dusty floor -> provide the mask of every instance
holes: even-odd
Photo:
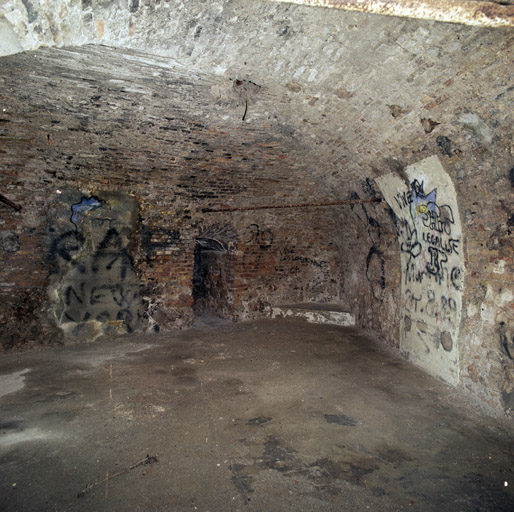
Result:
[[[350,329],[288,321],[263,321],[251,323],[207,326],[162,336],[101,340],[91,344],[1,356],[0,373],[0,510],[27,511],[316,511],[404,510],[435,511],[514,511],[514,428],[470,409],[452,390]]]

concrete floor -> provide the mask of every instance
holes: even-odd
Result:
[[[449,511],[514,511],[514,426],[486,416],[466,404],[457,393],[350,328],[311,325],[300,321],[279,320],[200,327],[167,335],[98,340],[93,344],[51,348],[33,352],[2,354],[0,368],[0,510],[11,511],[347,511],[374,510]]]

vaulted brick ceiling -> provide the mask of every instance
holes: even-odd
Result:
[[[436,354],[428,369],[454,383],[461,378],[464,385],[497,406],[512,410],[514,392],[509,329],[512,314],[513,28],[483,28],[257,0],[5,0],[0,3],[0,52],[14,54],[0,58],[0,191],[23,208],[6,210],[2,261],[3,318],[10,319],[7,347],[33,339],[32,329],[48,334],[53,327],[94,327],[97,336],[123,313],[115,296],[106,318],[102,310],[91,323],[89,310],[69,311],[64,291],[78,283],[89,266],[92,252],[84,255],[79,267],[70,255],[87,238],[74,231],[70,208],[97,194],[100,201],[128,204],[133,211],[137,202],[138,222],[120,224],[133,230],[126,248],[150,303],[141,316],[136,293],[137,314],[150,322],[143,329],[189,326],[194,316],[191,298],[195,239],[226,228],[231,234],[233,279],[217,312],[234,319],[255,318],[283,302],[339,302],[355,315],[357,325],[374,331],[408,353]],[[338,208],[242,211],[236,208],[380,196],[380,190],[388,202]],[[409,204],[419,184],[435,204],[436,191],[445,212],[452,211],[451,230],[422,217],[428,210],[394,209]],[[100,222],[97,240],[112,240],[102,224],[112,218],[91,219]],[[231,205],[238,211],[206,212],[213,205]],[[442,374],[438,362],[441,354],[452,354]],[[411,300],[427,302],[413,316]],[[410,256],[419,258],[416,267],[409,267]],[[428,308],[437,298],[442,310]],[[62,262],[61,273],[48,273]],[[421,352],[408,352],[413,343]]]
[[[0,8],[24,50],[47,46],[106,45],[113,48],[132,49],[127,53],[112,51],[112,58],[104,58],[105,50],[86,47],[79,52],[64,54],[60,74],[68,65],[76,76],[95,74],[105,93],[116,80],[122,80],[126,95],[132,95],[135,106],[154,103],[157,111],[163,111],[173,96],[185,117],[222,130],[231,130],[234,145],[242,133],[257,131],[260,142],[286,144],[289,157],[304,165],[304,170],[327,185],[327,195],[345,196],[351,183],[379,175],[425,155],[440,151],[437,136],[448,137],[461,153],[471,154],[493,137],[501,139],[509,130],[511,111],[503,106],[512,92],[503,75],[511,63],[514,35],[510,28],[491,29],[256,1],[213,1],[109,2],[92,0],[39,3],[29,0],[7,0]],[[24,65],[30,74],[53,68],[47,51],[24,55]],[[483,121],[495,114],[495,130],[484,139],[466,120],[464,113],[471,111]],[[182,82],[160,83],[166,69],[185,80],[197,81],[204,93],[190,96]],[[140,110],[135,127],[128,122],[123,130],[134,129],[134,141],[146,118]],[[47,90],[50,103],[58,93],[59,72],[55,72],[56,89]],[[455,159],[456,171],[467,172],[463,159]],[[71,103],[65,108],[81,110]]]

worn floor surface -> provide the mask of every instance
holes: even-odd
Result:
[[[251,323],[218,325],[159,336],[101,340],[89,345],[52,348],[34,352],[1,355],[0,371],[0,510],[11,511],[357,511],[364,510],[455,511],[514,511],[514,429],[466,406],[456,393],[353,330],[288,321],[263,321]]]

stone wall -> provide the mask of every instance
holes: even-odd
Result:
[[[332,190],[347,189],[347,182],[357,175],[362,179],[384,173],[392,158],[406,165],[421,158],[403,158],[402,150],[419,152],[426,143],[435,146],[435,139],[467,109],[485,120],[480,98],[509,93],[508,81],[499,80],[510,66],[514,35],[510,28],[490,29],[275,3],[264,0],[151,0],[145,1],[63,0],[51,2],[36,0],[6,0],[0,4],[0,11],[12,28],[24,50],[55,46],[104,45],[149,53],[144,59],[156,61],[160,55],[162,66],[180,68],[240,81],[243,85],[231,106],[241,118],[248,103],[247,119],[251,119],[259,109],[258,98],[264,94],[275,95],[267,110],[269,123],[282,122],[284,133],[295,138],[302,163],[307,162],[314,172],[322,167],[325,185]],[[460,109],[454,116],[450,104]]]
[[[50,240],[47,262],[50,271],[49,296],[49,314],[67,337],[91,340],[102,334],[118,334],[135,332],[144,328],[144,310],[141,291],[142,286],[134,268],[130,246],[137,228],[138,212],[136,199],[120,193],[99,191],[91,198],[82,197],[79,191],[68,190],[58,195],[48,211],[47,223]]]
[[[377,180],[386,199],[394,212],[400,247],[402,273],[400,311],[400,349],[406,357],[435,375],[455,385],[459,383],[459,341],[465,269],[462,230],[455,189],[451,180],[435,156],[407,167],[402,177],[395,174],[385,175]]]
[[[371,334],[375,334],[393,346],[398,347],[400,338],[400,312],[398,307],[400,300],[400,259],[394,217],[386,203],[364,203],[336,211],[339,229],[337,241],[341,257],[340,273],[341,277],[341,304],[355,315],[357,324]],[[373,180],[361,180],[361,185],[352,189],[350,196],[355,199],[371,197],[383,198]]]
[[[2,324],[6,346],[16,345],[20,340],[55,340],[47,296],[52,277],[47,255],[53,245],[46,214],[58,200],[58,192],[78,194],[68,206],[101,193],[116,192],[137,201],[137,226],[125,239],[140,290],[147,330],[190,325],[193,318],[191,288],[196,240],[216,225],[229,225],[233,236],[222,281],[230,284],[223,314],[236,320],[266,314],[269,304],[298,301],[339,302],[354,313],[360,326],[373,331],[395,347],[424,327],[425,318],[411,318],[411,332],[405,326],[405,288],[402,293],[401,245],[417,247],[406,231],[406,215],[393,211],[396,200],[351,207],[206,213],[203,208],[382,197],[376,181],[393,173],[399,180],[396,192],[411,192],[413,183],[404,169],[436,154],[456,193],[444,201],[461,220],[461,321],[451,320],[456,331],[437,328],[431,335],[434,350],[458,356],[458,383],[490,406],[510,411],[514,405],[513,158],[512,64],[514,35],[511,29],[494,30],[241,0],[135,2],[6,0],[0,7],[2,34],[8,30],[13,49],[93,43],[124,47],[124,51],[95,46],[17,54],[0,61],[2,108],[0,115],[0,192],[23,205],[19,213],[2,204],[1,241]],[[445,196],[437,179],[423,189],[425,196],[437,188],[438,199]],[[435,249],[441,241],[431,237],[428,245]],[[443,377],[455,382],[449,369]]]
[[[2,315],[7,326],[15,332],[9,303],[24,292],[30,296],[37,313],[19,320],[34,325],[34,335],[21,334],[18,340],[5,342],[7,346],[38,340],[40,322],[58,325],[67,338],[93,339],[100,334],[187,327],[193,322],[192,285],[196,239],[204,237],[222,238],[228,249],[224,271],[229,278],[218,280],[216,294],[227,298],[217,314],[236,320],[270,315],[272,305],[293,301],[337,301],[339,292],[338,253],[334,240],[336,225],[326,208],[304,208],[258,211],[210,212],[221,207],[270,206],[327,198],[325,190],[305,178],[305,171],[289,154],[290,141],[260,125],[242,125],[239,114],[228,120],[222,120],[231,103],[213,95],[213,90],[228,86],[221,80],[129,62],[122,70],[118,61],[126,56],[107,49],[45,51],[1,59],[8,108],[2,116],[1,191],[23,207],[18,212],[2,204]],[[116,77],[103,71],[110,64],[119,69]],[[36,60],[46,65],[27,77]],[[214,286],[215,275],[210,276],[209,286]]]

